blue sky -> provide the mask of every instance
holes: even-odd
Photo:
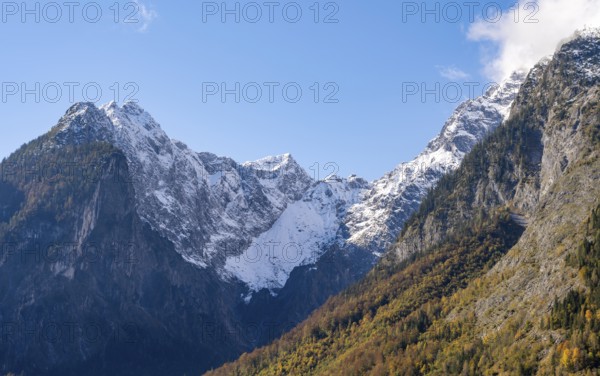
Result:
[[[345,176],[353,173],[371,180],[379,177],[399,163],[413,158],[439,130],[457,104],[455,97],[437,100],[431,95],[422,100],[419,95],[403,98],[403,87],[412,82],[434,88],[436,84],[477,82],[483,85],[492,80],[487,59],[500,53],[502,42],[469,39],[470,21],[466,13],[453,22],[454,13],[440,14],[439,23],[432,14],[423,22],[421,9],[407,8],[408,3],[395,0],[372,2],[353,0],[317,3],[320,10],[317,18],[313,1],[279,2],[274,8],[273,23],[269,19],[269,8],[258,2],[263,15],[255,24],[246,20],[257,16],[256,8],[247,1],[240,2],[240,23],[230,14],[222,23],[221,2],[140,0],[136,2],[110,0],[78,3],[72,9],[58,3],[56,9],[34,1],[25,2],[32,13],[27,13],[20,3],[3,2],[0,27],[2,90],[0,108],[4,129],[0,142],[0,156],[7,156],[19,146],[47,131],[74,101],[84,100],[83,86],[88,85],[87,99],[96,99],[95,87],[103,89],[98,105],[116,98],[119,102],[135,91],[134,98],[157,119],[170,136],[185,142],[196,151],[208,151],[243,161],[289,152],[305,167],[333,162],[339,166],[339,174]],[[225,84],[230,90],[237,84],[248,89],[237,104],[234,95],[226,95],[224,104],[220,95],[202,96],[212,83]],[[38,104],[33,93],[22,97],[22,83],[41,94]],[[264,82],[277,82],[272,104]],[[298,86],[303,91],[298,103],[288,103]],[[480,19],[486,3],[479,3],[473,13]],[[256,86],[248,83],[259,83],[263,95],[255,104]],[[447,2],[426,1],[430,10]],[[326,95],[335,92],[334,103],[324,103]],[[507,10],[513,3],[509,1],[495,1]],[[292,23],[298,7],[303,11],[298,22]],[[318,83],[320,97],[316,104],[314,83]],[[281,89],[287,84],[291,89],[285,98]],[[236,1],[225,1],[229,9],[235,9]],[[62,96],[56,100],[56,84],[61,88]],[[324,23],[327,15],[338,23]],[[73,98],[69,98],[69,85],[73,86]],[[97,8],[102,9],[102,16],[96,17]],[[461,98],[466,99],[468,92],[466,88]],[[118,86],[119,98],[114,97]]]

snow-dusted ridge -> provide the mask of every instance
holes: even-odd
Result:
[[[423,152],[410,162],[400,164],[394,170],[375,182],[362,201],[350,208],[346,221],[350,234],[348,243],[369,249],[378,254],[386,249],[393,241],[407,219],[419,206],[422,198],[443,175],[458,168],[465,155],[492,130],[499,126],[508,116],[512,104],[526,75],[525,72],[516,72],[503,82],[489,89],[483,96],[462,103],[447,121],[438,136],[429,143]]]
[[[222,266],[227,256],[240,254],[247,248],[253,238],[270,228],[288,205],[300,199],[313,182],[289,154],[269,159],[280,161],[276,168],[267,168],[266,160],[241,165],[228,158],[218,157],[209,153],[197,153],[188,148],[184,143],[170,139],[155,120],[136,103],[128,102],[121,107],[112,102],[99,108],[89,103],[80,103],[71,107],[57,125],[54,141],[59,145],[68,142],[77,143],[101,140],[110,142],[123,151],[127,158],[135,189],[138,211],[141,217],[174,244],[177,251],[188,261],[200,267]]]
[[[365,180],[354,177],[346,179],[332,177],[326,181],[316,182],[305,194],[302,199],[290,204],[270,229],[254,239],[250,247],[240,255],[228,258],[225,267],[228,273],[245,282],[252,292],[267,288],[272,291],[283,287],[295,267],[315,263],[325,251],[327,246],[339,238],[339,232],[348,208],[359,201],[369,185]]]
[[[153,118],[136,103],[128,102],[121,107],[112,102],[98,108],[91,103],[79,103],[70,108],[54,129],[53,146],[102,140],[110,142],[123,151],[127,158],[135,192],[139,216],[173,243],[177,252],[186,260],[201,268],[213,267],[224,280],[237,280],[246,284],[250,294],[265,288],[275,293],[285,285],[295,267],[315,264],[331,245],[337,244],[341,247],[359,247],[378,257],[382,254],[402,228],[403,223],[418,206],[422,198],[442,175],[457,168],[465,155],[490,131],[503,122],[524,77],[523,73],[516,73],[498,87],[492,88],[483,96],[460,105],[444,126],[441,132],[416,159],[401,165],[372,184],[354,176],[347,179],[332,177],[324,181],[314,181],[296,162],[290,154],[266,157],[257,161],[241,163],[209,153],[195,153],[182,142],[170,139]]]
[[[491,88],[481,97],[466,102],[460,105],[444,126],[441,132],[416,159],[401,165],[372,184],[368,184],[361,179],[336,179],[316,184],[306,192],[302,200],[289,205],[273,226],[254,240],[249,248],[241,255],[228,258],[225,268],[228,273],[247,284],[251,292],[267,288],[273,292],[283,287],[293,269],[298,266],[314,264],[331,244],[337,243],[342,247],[360,247],[379,257],[393,241],[401,229],[404,222],[418,207],[422,198],[442,175],[457,168],[466,154],[492,130],[501,124],[508,115],[512,104],[525,77],[524,72],[517,72],[497,86]]]
[[[596,80],[600,79],[600,69],[598,69],[597,61],[598,53],[596,43],[589,43],[590,40],[600,40],[600,27],[590,27],[575,32],[574,35],[564,41],[558,48],[555,54],[562,55],[569,54],[568,58],[576,60],[575,68],[572,73],[574,74],[581,75],[590,80]],[[562,47],[569,43],[569,49],[563,49]],[[567,58],[567,56],[562,57]]]

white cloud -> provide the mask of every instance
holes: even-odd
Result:
[[[600,27],[600,0],[519,0],[518,13],[514,10],[504,11],[502,17],[497,23],[481,18],[472,24],[468,32],[468,37],[473,40],[491,42],[497,49],[497,53],[487,53],[483,59],[485,74],[491,79],[500,80],[506,77],[515,70],[524,69],[529,69],[541,59],[555,52],[557,46],[577,30],[587,27]]]
[[[438,71],[441,76],[450,80],[454,81],[467,79],[470,75],[467,73],[453,66],[447,67],[441,66],[437,66]]]
[[[154,10],[149,8],[139,0],[133,0],[137,7],[137,16],[139,28],[138,29],[139,32],[143,32],[147,31],[151,23],[158,17],[158,13]]]

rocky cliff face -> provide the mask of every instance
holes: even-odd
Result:
[[[528,92],[518,96],[516,104],[521,110],[514,114],[515,120],[529,122],[541,132],[541,150],[537,167],[520,181],[520,187],[532,181],[531,189],[516,189],[515,198],[509,202],[527,217],[527,228],[518,244],[486,276],[486,281],[498,280],[501,275],[507,276],[501,283],[489,287],[467,309],[454,312],[450,317],[461,316],[470,311],[478,317],[477,327],[484,336],[513,324],[504,320],[507,307],[518,313],[519,326],[529,321],[538,323],[538,319],[549,312],[554,302],[562,299],[573,289],[583,288],[581,279],[577,277],[577,270],[564,261],[573,255],[587,236],[585,224],[593,209],[600,205],[600,71],[600,32],[592,30],[579,33],[571,40],[562,45],[553,58],[538,68],[535,81],[528,85]],[[562,340],[560,333],[550,333],[537,325],[522,342],[551,340],[557,343]]]
[[[235,286],[224,286],[214,273],[200,270],[177,254],[172,243],[141,220],[137,212],[134,187],[129,180],[126,157],[120,151],[105,144],[91,144],[44,152],[43,159],[39,154],[47,140],[38,140],[17,152],[1,165],[5,180],[0,197],[3,205],[14,198],[4,193],[20,192],[18,209],[11,218],[0,223],[2,254],[0,260],[0,318],[2,334],[0,353],[2,372],[23,371],[27,374],[149,374],[156,371],[178,374],[220,363],[250,346],[248,337],[231,335],[228,342],[223,334],[213,331],[215,326],[231,328],[231,332],[238,333],[233,308],[238,298]]]
[[[459,223],[473,219],[483,209],[514,203],[516,212],[526,211],[536,205],[538,199],[539,175],[534,172],[539,170],[543,151],[542,136],[538,123],[543,120],[539,119],[534,123],[528,123],[526,127],[517,131],[504,126],[502,132],[515,132],[514,138],[523,141],[523,146],[506,145],[504,139],[487,141],[486,148],[493,150],[483,150],[481,146],[474,146],[473,155],[465,162],[472,167],[467,176],[446,175],[440,182],[441,186],[459,185],[461,189],[455,194],[447,191],[447,203],[439,205],[438,209],[422,219],[417,225],[414,221],[411,227],[404,230],[400,242],[394,245],[394,251],[399,259],[404,259],[415,253],[442,242]],[[531,70],[520,89],[512,109],[511,118],[517,119],[523,117],[523,97],[530,101],[532,88],[537,85],[546,63],[542,62]],[[434,204],[441,204],[430,195],[425,200],[425,204],[418,209],[421,215],[431,209]],[[492,163],[488,170],[481,169],[491,159]],[[508,149],[513,153],[501,155],[503,149]],[[454,212],[452,216],[447,215],[450,211]],[[527,146],[527,153],[523,152]]]
[[[431,214],[420,224],[407,229],[400,243],[395,246],[396,253],[403,258],[414,252],[439,243],[447,236],[447,231],[461,221],[474,218],[480,209],[501,205],[510,205],[517,212],[527,217],[533,213],[539,202],[556,180],[574,160],[581,158],[581,153],[589,149],[589,143],[584,139],[588,133],[581,130],[581,109],[589,110],[595,102],[597,76],[591,73],[598,70],[597,49],[597,35],[593,32],[586,32],[574,40],[565,44],[558,50],[553,59],[540,62],[529,74],[516,98],[511,117],[512,121],[526,123],[526,128],[517,131],[507,128],[505,132],[516,132],[515,137],[523,141],[527,151],[523,148],[512,150],[513,154],[501,157],[499,151],[487,152],[476,147],[477,156],[468,161],[475,167],[491,160],[492,164],[486,172],[474,170],[470,177],[450,177],[442,183],[447,184],[452,180],[461,184],[464,189],[459,207],[450,204],[441,211]],[[460,215],[447,218],[448,210],[456,210]],[[497,149],[511,146],[492,143]],[[586,120],[593,129],[593,117]],[[466,187],[475,180],[478,184],[473,187]]]

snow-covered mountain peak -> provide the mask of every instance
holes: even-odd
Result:
[[[559,60],[566,63],[564,69],[567,69],[572,76],[586,80],[600,80],[600,69],[597,68],[600,64],[600,28],[589,28],[576,32],[573,37],[566,40],[558,49],[554,56]]]
[[[99,124],[89,123],[88,120],[95,120],[103,116],[103,112],[96,107],[94,103],[88,102],[79,102],[72,105],[64,114],[59,121],[58,125],[62,127],[66,127],[74,125],[79,125],[83,123],[86,123],[91,126],[104,125],[104,121]]]
[[[249,161],[242,164],[242,166],[257,172],[260,178],[269,178],[267,179],[283,178],[287,175],[303,175],[303,180],[310,179],[306,172],[289,153],[273,156],[268,156],[255,161]]]
[[[139,114],[147,112],[139,105],[139,102],[133,100],[129,100],[124,103],[122,107],[124,111],[130,113],[135,114]]]
[[[59,147],[66,144],[80,144],[98,141],[110,142],[124,153],[127,159],[137,202],[136,207],[141,218],[162,235],[171,241],[184,259],[200,267],[214,266],[222,268],[227,256],[239,254],[245,250],[253,238],[268,230],[289,204],[300,199],[314,182],[289,154],[261,159],[258,163],[241,165],[228,158],[224,158],[208,153],[197,153],[188,148],[184,143],[170,139],[148,112],[136,103],[130,102],[120,106],[112,102],[98,108],[92,103],[79,103],[71,107],[59,122],[58,129],[49,140],[48,147]]]
[[[112,139],[113,126],[110,120],[102,110],[98,109],[92,102],[80,102],[71,106],[61,118],[51,132],[55,133],[55,138],[58,145],[69,143],[72,144],[78,144],[95,140],[108,141]]]
[[[379,255],[393,239],[405,220],[418,206],[423,195],[445,173],[457,167],[465,154],[492,129],[503,121],[520,83],[521,75],[514,75],[502,84],[487,91],[486,95],[463,103],[446,123],[442,131],[415,160],[401,165],[372,184],[354,175],[345,179],[333,175],[322,181],[314,181],[290,154],[271,156],[243,164],[209,153],[196,153],[181,142],[170,139],[151,115],[136,103],[126,103],[122,107],[113,102],[97,108],[92,104],[77,104],[62,118],[64,142],[109,141],[125,153],[130,167],[140,217],[173,243],[184,259],[200,267],[213,266],[226,279],[235,278],[245,283],[251,292],[266,288],[274,292],[283,287],[295,267],[315,263],[332,244],[358,246]],[[275,252],[287,252],[278,256]]]
[[[106,111],[110,109],[114,109],[119,107],[116,101],[112,100],[102,105],[101,105],[99,109],[106,112]]]
[[[312,183],[312,179],[290,154],[281,154],[283,155],[265,157],[256,161],[242,163],[241,167],[257,178],[263,186],[282,193],[287,197],[287,200],[295,201],[300,199],[304,193]]]
[[[441,176],[457,168],[466,154],[492,130],[501,124],[509,114],[511,106],[525,77],[525,72],[516,72],[498,85],[492,85],[483,96],[462,103],[446,122],[439,135],[429,142],[425,150],[413,160],[399,165],[394,170],[372,184],[372,188],[366,192],[363,200],[349,209],[346,222],[350,235],[348,243],[371,250],[378,254],[392,242],[406,220],[418,207],[422,198]]]
[[[126,102],[121,108],[113,101],[105,105],[100,108],[112,121],[117,128],[125,126],[136,131],[144,131],[151,132],[153,131],[166,137],[166,135],[154,118],[140,106],[135,102]]]
[[[97,111],[98,109],[94,103],[90,102],[80,102],[73,104],[66,112],[64,116],[67,117],[81,116],[82,115],[89,111]]]
[[[243,163],[243,166],[250,167],[257,170],[265,171],[270,172],[278,170],[284,168],[290,164],[296,164],[296,162],[293,158],[291,154],[287,153],[282,155],[272,156],[268,156],[255,161],[248,161]]]
[[[600,39],[600,27],[594,26],[596,27],[587,27],[576,31],[570,39],[570,40],[579,39]]]
[[[514,72],[502,81],[491,87],[489,91],[480,99],[484,100],[486,97],[489,102],[497,104],[497,109],[504,112],[502,114],[504,118],[507,118],[509,114],[511,106],[518,92],[528,73],[526,70],[520,70]]]
[[[440,133],[416,159],[401,165],[372,184],[354,175],[345,179],[333,175],[322,181],[314,181],[290,154],[271,156],[243,164],[209,153],[196,153],[181,142],[170,139],[151,115],[136,103],[130,102],[120,106],[113,102],[97,108],[92,104],[74,105],[63,118],[65,140],[80,140],[82,132],[75,129],[93,129],[82,141],[102,140],[111,142],[125,153],[129,163],[140,217],[170,241],[185,260],[200,267],[213,266],[224,279],[237,279],[245,283],[251,293],[266,288],[274,292],[284,286],[294,268],[314,263],[333,245],[359,247],[379,256],[393,240],[407,218],[418,206],[421,199],[442,175],[458,167],[465,154],[490,131],[502,123],[518,90],[523,74],[515,74],[499,85],[488,90],[484,96],[463,103],[448,120]],[[70,133],[79,136],[67,138]]]
[[[526,76],[526,72],[515,72],[499,84],[491,84],[489,88],[484,95],[462,103],[455,111],[445,124],[440,134],[430,142],[422,155],[428,155],[443,162],[448,158],[452,158],[451,154],[465,154],[486,134],[500,124],[508,115],[512,104]]]
[[[349,187],[354,188],[365,188],[365,189],[369,187],[369,182],[363,178],[353,174],[354,175],[350,175],[347,179]]]

